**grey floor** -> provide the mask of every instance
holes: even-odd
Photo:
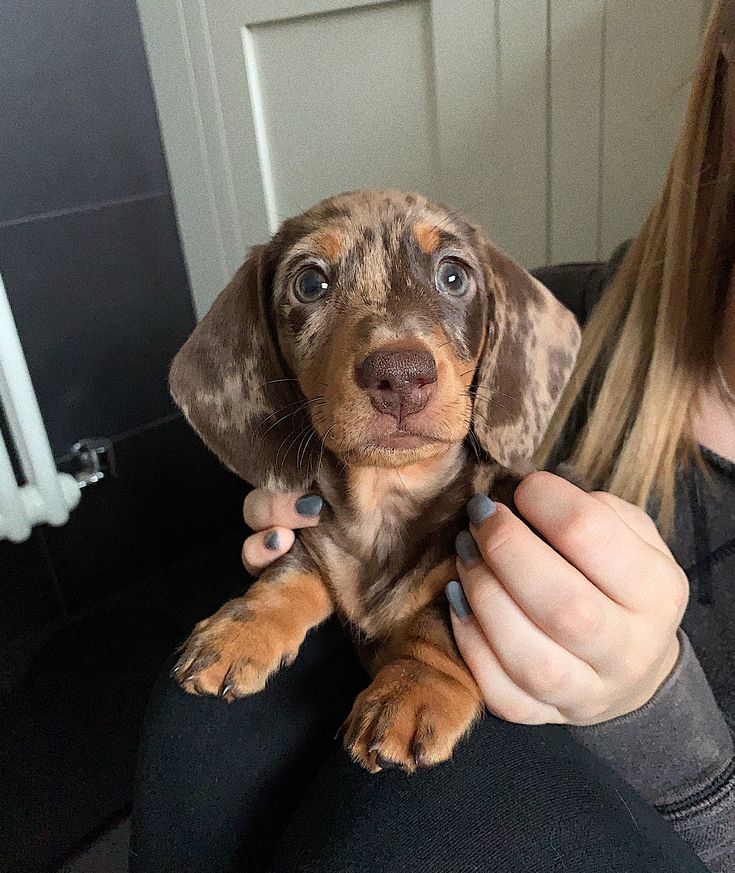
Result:
[[[112,829],[101,836],[82,854],[62,867],[59,873],[127,873],[128,867],[128,851],[130,831],[130,824],[129,819],[125,819]]]

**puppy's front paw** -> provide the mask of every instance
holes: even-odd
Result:
[[[449,759],[458,740],[466,733],[481,711],[479,700],[460,683],[427,665],[411,659],[405,659],[388,665],[380,671],[370,686],[358,696],[345,725],[345,747],[355,761],[375,774],[383,769],[400,768],[408,772],[435,765]]]
[[[188,693],[218,695],[228,700],[247,696],[263,689],[269,676],[297,656],[295,651],[285,650],[276,624],[255,616],[244,600],[238,599],[225,604],[216,614],[198,624],[183,647],[183,652],[172,670],[172,675]]]

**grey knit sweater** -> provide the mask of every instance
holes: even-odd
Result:
[[[733,739],[735,724],[735,464],[704,449],[705,472],[696,467],[682,472],[677,488],[675,532],[668,544],[689,578],[692,593],[681,631],[681,654],[673,672],[648,705],[630,714],[596,726],[570,728],[575,738],[621,774],[647,800],[654,805],[714,873],[735,873],[735,749]],[[607,264],[573,264],[535,271],[537,276],[584,322],[621,259],[621,251]]]

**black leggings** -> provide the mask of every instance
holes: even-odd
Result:
[[[216,873],[252,871],[342,873],[490,873],[548,873],[674,873],[705,869],[665,822],[622,781],[571,740],[563,727],[520,727],[486,716],[458,748],[452,762],[409,776],[394,769],[371,776],[350,761],[333,737],[366,679],[340,626],[332,621],[309,636],[295,664],[276,675],[262,694],[233,703],[185,694],[164,674],[154,690],[142,739],[132,823],[130,873]]]

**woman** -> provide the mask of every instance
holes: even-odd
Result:
[[[458,538],[458,580],[447,588],[456,640],[493,713],[461,744],[451,764],[410,777],[392,770],[372,777],[350,763],[331,738],[365,680],[344,633],[332,622],[311,635],[294,667],[281,672],[263,694],[224,707],[219,700],[187,696],[164,678],[155,691],[142,746],[131,850],[131,871],[316,870],[495,870],[636,871],[703,869],[693,852],[715,873],[735,870],[735,765],[730,724],[735,716],[735,275],[735,1],[721,0],[713,10],[682,133],[662,195],[630,250],[607,266],[589,265],[542,271],[540,277],[587,323],[579,363],[547,437],[544,462],[569,457],[578,476],[603,492],[587,493],[548,472],[526,478],[515,496],[521,519],[485,497],[470,501],[471,536]],[[246,521],[258,532],[246,541],[242,555],[254,574],[291,547],[294,529],[318,522],[319,498],[252,493],[245,502]],[[640,507],[653,512],[669,546]],[[687,576],[694,590],[687,607]]]

